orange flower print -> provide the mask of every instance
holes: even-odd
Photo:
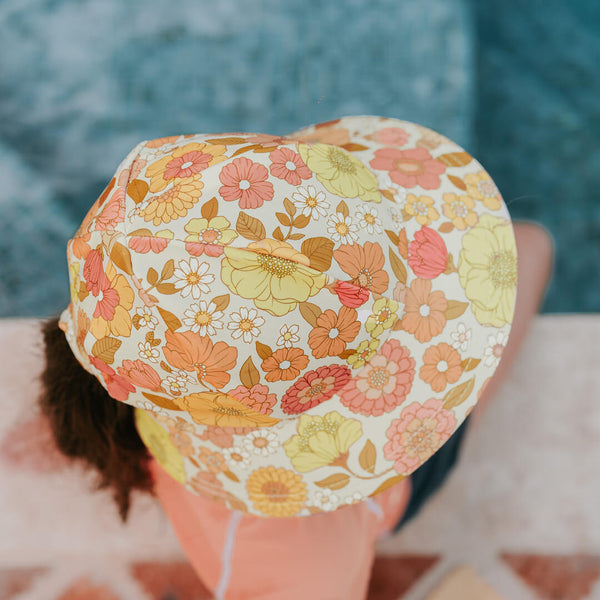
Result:
[[[344,387],[350,378],[350,369],[344,365],[324,366],[309,372],[295,382],[293,386],[288,389],[282,399],[282,407],[284,412],[288,414],[299,414],[331,398],[335,392]]]
[[[350,132],[348,128],[334,126],[340,119],[335,119],[337,120],[330,121],[330,125],[321,126],[324,124],[322,124],[310,133],[300,133],[297,138],[305,142],[314,143],[318,142],[335,146],[342,146],[350,142]]]
[[[193,434],[195,430],[195,426],[187,421],[178,416],[174,419],[152,412],[155,419],[160,423],[166,425],[169,431],[170,440],[182,456],[192,456],[195,451],[189,434]]]
[[[117,370],[119,374],[127,379],[134,385],[155,391],[162,391],[162,383],[160,375],[149,365],[141,360],[137,359],[133,361],[129,360],[124,360],[121,366]]]
[[[179,137],[179,135],[175,135],[171,136],[167,136],[150,140],[145,143],[144,147],[153,148],[159,148],[168,144],[174,143]]]
[[[182,410],[186,410],[195,422],[199,424],[224,428],[237,427],[254,427],[271,426],[278,423],[278,419],[261,414],[246,406],[228,394],[216,392],[199,392],[180,397],[173,398],[173,400]]]
[[[216,474],[217,473],[228,470],[223,454],[219,452],[214,452],[205,447],[200,447],[196,454],[196,456],[201,463],[211,472]]]
[[[155,193],[162,191],[171,183],[188,182],[200,178],[200,173],[209,166],[225,160],[224,154],[226,147],[222,145],[199,143],[193,142],[177,148],[166,156],[150,164],[145,173],[146,177],[151,179],[149,191]]]
[[[91,321],[90,320],[85,313],[80,307],[77,312],[76,327],[76,344],[82,356],[85,356],[86,354],[84,346],[84,342],[90,328]]]
[[[272,409],[277,401],[277,396],[269,392],[268,387],[260,384],[254,384],[251,388],[241,385],[227,393],[243,404],[262,414],[268,415],[272,413]]]
[[[267,181],[269,172],[264,165],[252,162],[247,157],[241,157],[223,167],[219,175],[219,179],[223,185],[218,191],[225,201],[239,201],[240,209],[258,208],[266,201],[272,200],[274,193],[273,184]]]
[[[152,221],[155,226],[172,221],[185,216],[188,212],[200,199],[204,183],[201,181],[188,180],[177,183],[159,195],[152,196],[141,204],[136,207],[137,211],[141,212],[145,221]]]
[[[334,251],[333,256],[340,266],[351,278],[351,283],[375,293],[381,294],[386,291],[389,283],[389,277],[387,273],[383,268],[385,263],[385,258],[381,246],[377,243],[367,242],[362,246],[358,244],[343,245]]]
[[[253,471],[247,482],[248,495],[254,504],[255,509],[271,517],[290,517],[296,515],[303,507],[307,498],[306,485],[302,480],[302,476],[291,470],[287,470],[282,467],[277,468],[271,465]]]
[[[424,382],[429,384],[436,393],[444,390],[448,383],[454,383],[461,377],[463,370],[461,363],[461,357],[457,350],[456,350],[446,343],[440,343],[428,348],[423,355],[423,365],[419,372],[419,376]]]
[[[91,237],[91,233],[87,232],[80,237],[76,237],[70,240],[72,254],[77,258],[85,260],[87,256],[91,249],[88,243]]]
[[[407,188],[418,186],[430,190],[439,188],[441,183],[439,175],[445,172],[445,165],[433,158],[426,148],[419,147],[412,149],[402,150],[394,148],[386,148],[375,151],[375,156],[369,163],[374,169],[388,171],[391,180],[400,186]]]
[[[415,279],[405,293],[405,313],[401,321],[402,329],[414,335],[417,340],[422,343],[430,340],[442,332],[446,323],[445,312],[448,304],[443,292],[439,290],[431,292],[432,284],[430,280],[422,279]]]
[[[269,156],[272,162],[270,169],[271,174],[280,179],[284,180],[291,185],[297,186],[301,183],[303,179],[310,179],[313,175],[311,170],[307,167],[300,155],[289,148],[285,147],[281,147],[271,152]]]
[[[418,402],[414,402],[404,408],[398,419],[394,419],[385,434],[388,440],[383,449],[385,458],[394,462],[394,469],[401,474],[409,474],[430,457],[447,441],[454,431],[456,426],[456,419],[452,411],[444,409],[442,400],[431,398],[422,405]]]
[[[358,315],[355,309],[343,306],[337,315],[333,310],[328,309],[317,318],[317,325],[309,334],[309,345],[315,358],[322,358],[326,356],[337,356],[345,350],[348,343],[355,339],[361,329],[361,324],[358,320]]]
[[[233,435],[244,435],[249,431],[253,431],[257,428],[250,426],[251,427],[239,426],[226,426],[222,427],[216,426],[207,426],[201,434],[195,433],[199,440],[207,440],[219,447],[224,448],[231,448],[234,443]]]
[[[266,373],[265,379],[270,382],[279,381],[288,381],[296,378],[304,368],[308,365],[309,360],[301,348],[291,348],[282,348],[278,349],[270,356],[262,361],[261,367]]]
[[[226,385],[230,381],[230,376],[227,372],[235,366],[237,357],[237,349],[227,345],[224,341],[219,341],[213,344],[210,338],[190,331],[178,332],[167,330],[165,336],[167,343],[163,348],[163,352],[168,363],[175,368],[196,372],[198,379],[219,389]]]
[[[410,355],[408,348],[402,346],[398,340],[393,339],[385,342],[379,351],[349,383],[341,395],[341,403],[353,412],[369,416],[379,416],[392,410],[404,401],[412,386],[415,370],[415,361]]]

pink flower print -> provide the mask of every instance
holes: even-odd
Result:
[[[101,317],[106,321],[111,321],[114,317],[116,308],[119,304],[119,295],[116,289],[112,287],[110,282],[106,276],[104,278],[100,278],[100,282],[98,288],[98,299],[93,316],[96,317]]]
[[[269,156],[272,162],[270,169],[271,174],[280,179],[284,180],[288,183],[296,186],[300,184],[303,179],[310,179],[312,176],[312,171],[306,165],[299,154],[289,148],[283,147],[271,152]]]
[[[418,402],[414,402],[404,408],[398,419],[394,419],[386,432],[386,436],[389,440],[383,448],[385,458],[394,461],[394,467],[397,472],[403,474],[411,473],[429,458],[447,441],[454,431],[456,426],[456,419],[452,411],[444,410],[442,400],[431,398],[422,405]]]
[[[160,375],[149,365],[141,360],[137,359],[133,361],[129,360],[124,360],[121,367],[117,369],[118,373],[133,384],[141,387],[155,391],[161,391],[162,387],[162,381]]]
[[[344,365],[324,366],[309,372],[295,382],[286,392],[282,399],[282,408],[286,414],[298,414],[318,405],[332,397],[336,391],[344,387],[350,379],[350,369]]]
[[[425,189],[436,189],[440,187],[441,181],[439,177],[446,169],[445,165],[433,158],[426,148],[418,148],[403,150],[392,148],[386,148],[375,151],[375,156],[369,163],[375,169],[388,171],[390,177],[393,182],[403,187],[408,188],[419,186]]]
[[[134,392],[135,388],[129,381],[120,375],[117,375],[113,369],[103,361],[89,354],[89,359],[92,365],[101,371],[106,384],[107,390],[110,396],[117,400],[126,401],[130,392]]]
[[[353,412],[369,416],[379,416],[394,409],[404,401],[411,388],[415,373],[415,361],[410,355],[408,348],[401,345],[399,341],[394,339],[386,341],[380,350],[358,374],[350,382],[341,395],[341,402]]]
[[[258,163],[254,163],[245,157],[240,157],[224,167],[219,174],[219,178],[223,185],[218,191],[226,201],[234,201],[239,200],[239,206],[243,209],[260,207],[264,202],[272,199],[274,194],[273,185],[267,181],[268,171],[264,165]]]
[[[402,146],[407,143],[409,137],[406,131],[398,127],[386,127],[375,132],[368,137],[386,146]]]
[[[198,150],[193,150],[169,161],[165,168],[163,178],[166,180],[177,178],[186,178],[195,175],[209,166],[209,164],[215,157],[211,154],[202,152]]]
[[[102,259],[100,253],[94,249],[89,252],[84,264],[83,272],[83,276],[86,282],[86,287],[94,296],[98,296],[101,288],[109,285],[108,279],[103,269]]]
[[[261,384],[254,384],[251,388],[241,385],[232,390],[227,393],[247,406],[263,414],[268,415],[272,413],[272,407],[277,403],[277,395],[268,393],[268,387]]]
[[[411,268],[417,277],[428,279],[433,279],[437,277],[446,270],[448,258],[447,248],[441,236],[434,230],[428,227],[424,226],[420,230],[415,233],[414,239],[409,245],[409,253],[408,262]]]
[[[131,249],[138,253],[147,253],[151,251],[155,253],[159,253],[165,249],[169,242],[168,238],[161,237],[150,235],[144,235],[132,236],[129,238],[128,245]]]
[[[98,216],[95,223],[95,230],[114,230],[117,224],[123,222],[125,217],[125,187],[118,187],[114,192]]]

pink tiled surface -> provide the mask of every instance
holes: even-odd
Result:
[[[467,432],[460,461],[446,485],[399,534],[379,543],[368,600],[424,600],[447,573],[460,564],[469,564],[499,595],[510,600],[600,600],[600,478],[600,374],[597,369],[597,341],[600,337],[600,316],[548,315],[538,317],[517,366],[478,426]],[[34,320],[0,320],[0,410],[0,478],[0,600],[209,600],[210,594],[189,567],[170,526],[155,499],[137,495],[128,525],[121,526],[108,492],[92,492],[93,477],[67,462],[54,448],[44,421],[34,411],[42,349]]]

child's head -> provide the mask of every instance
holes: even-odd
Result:
[[[148,489],[145,451],[134,429],[134,421],[145,445],[171,475],[195,493],[205,494],[233,508],[262,516],[304,516],[381,492],[413,471],[446,441],[476,402],[477,393],[493,370],[479,359],[488,331],[510,328],[516,282],[516,257],[510,220],[499,193],[481,166],[453,142],[417,124],[369,116],[350,117],[310,127],[285,137],[240,133],[175,136],[138,144],[125,159],[67,247],[72,300],[58,323],[87,384],[70,397],[60,386],[59,363],[48,362],[46,405],[55,405],[55,430],[63,448],[86,458],[111,479],[113,456],[138,465],[114,481],[123,512],[127,485]],[[460,316],[461,327],[471,329],[473,350],[458,350],[451,337]],[[85,448],[99,442],[79,433],[92,425],[103,438],[98,451]],[[47,342],[58,338],[54,323],[46,327]],[[77,423],[69,421],[70,410],[80,411]],[[65,379],[69,387],[77,386],[78,376]]]

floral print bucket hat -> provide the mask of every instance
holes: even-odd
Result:
[[[146,446],[171,476],[189,489],[235,509],[263,517],[305,516],[373,497],[408,476],[439,449],[469,414],[497,365],[512,323],[517,281],[516,246],[508,210],[490,176],[475,159],[448,138],[415,123],[376,116],[350,116],[310,126],[283,137],[252,133],[182,135],[141,142],[127,155],[67,246],[71,299],[59,322],[77,359],[116,399],[136,407],[136,425]]]

